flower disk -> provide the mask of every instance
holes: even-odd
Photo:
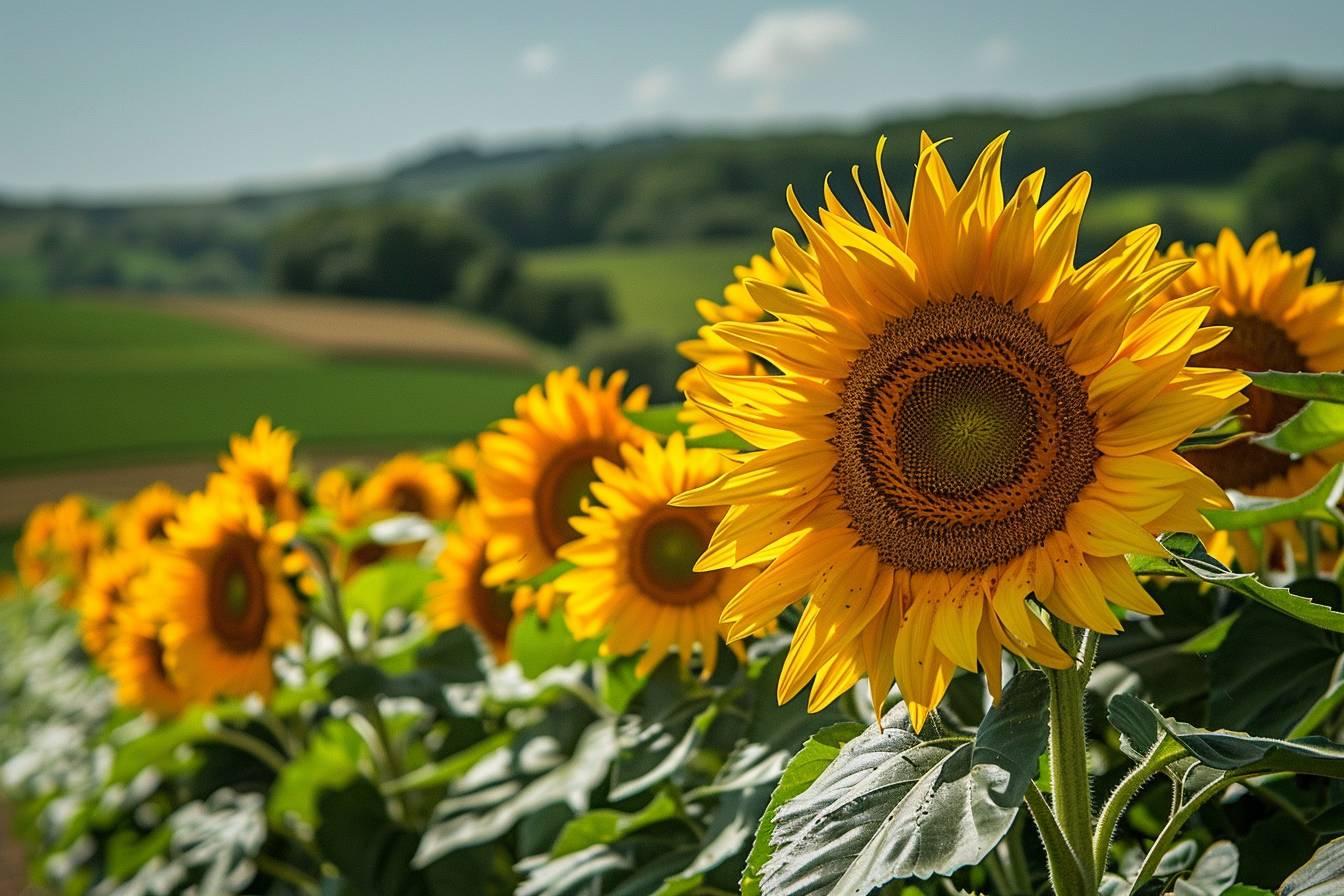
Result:
[[[953,182],[935,144],[923,138],[908,221],[887,186],[877,145],[882,211],[860,188],[867,221],[853,217],[827,188],[826,206],[814,220],[788,195],[809,247],[776,230],[775,247],[795,289],[774,280],[747,279],[744,286],[765,317],[758,321],[725,320],[710,328],[714,338],[769,363],[779,374],[726,374],[703,364],[686,386],[690,402],[756,448],[719,479],[673,499],[677,507],[729,506],[697,568],[734,569],[769,561],[768,570],[735,593],[722,615],[734,638],[760,628],[798,598],[808,596],[778,686],[783,701],[814,680],[809,706],[822,707],[866,674],[879,707],[895,680],[919,728],[958,668],[983,669],[997,696],[1003,648],[1053,667],[1070,665],[1038,611],[1108,634],[1120,628],[1108,601],[1137,612],[1161,612],[1130,572],[1125,553],[1161,553],[1155,533],[1208,530],[1198,509],[1225,504],[1223,492],[1173,450],[1193,431],[1241,403],[1242,374],[1186,366],[1193,352],[1217,345],[1227,328],[1201,329],[1214,289],[1164,303],[1160,294],[1188,269],[1190,261],[1153,262],[1157,227],[1135,230],[1091,262],[1075,268],[1074,247],[1090,180],[1080,174],[1042,202],[1043,171],[1034,173],[1006,198],[999,179],[1003,137],[987,146],[960,187]]]
[[[709,482],[722,473],[726,463],[722,452],[706,449],[687,449],[683,435],[674,433],[665,448],[652,439],[641,449],[627,445],[621,449],[623,466],[603,460],[595,462],[600,481],[591,486],[597,503],[587,502],[585,514],[572,521],[583,537],[560,549],[560,557],[576,565],[557,580],[555,588],[565,595],[564,614],[569,630],[579,639],[605,634],[602,653],[628,655],[649,646],[636,669],[641,676],[650,673],[675,645],[682,666],[687,668],[698,646],[702,657],[702,676],[712,676],[717,660],[720,614],[727,600],[756,574],[754,569],[696,571],[695,564],[706,548],[724,511],[714,508],[679,508],[667,506],[667,500],[685,490]]]
[[[489,565],[483,581],[491,587],[533,578],[555,565],[558,549],[579,535],[570,523],[595,478],[594,460],[619,461],[622,445],[643,443],[652,436],[629,420],[623,412],[643,410],[647,402],[647,388],[636,389],[622,402],[621,394],[628,377],[619,370],[603,383],[602,371],[593,370],[585,382],[575,367],[548,374],[543,385],[535,386],[515,401],[515,417],[500,422],[498,431],[481,435],[477,477],[478,496],[492,535],[488,550]],[[554,590],[548,585],[538,589],[520,588],[518,609],[534,604],[543,618],[549,615]]]

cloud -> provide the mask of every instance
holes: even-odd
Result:
[[[654,67],[644,72],[630,84],[630,98],[636,106],[647,109],[661,105],[666,100],[676,91],[678,77],[670,70],[663,67]]]
[[[758,15],[741,35],[722,51],[718,58],[716,70],[719,77],[731,81],[776,81],[786,78],[801,68],[822,62],[835,51],[861,40],[866,26],[864,22],[849,12],[839,9],[814,9],[777,10]]]
[[[530,77],[538,77],[546,75],[555,69],[559,59],[555,50],[550,44],[538,43],[525,48],[518,58],[518,65],[523,74]]]
[[[1011,67],[1019,57],[1019,48],[1017,43],[1009,37],[999,35],[990,37],[979,44],[974,53],[974,58],[977,66],[983,70],[993,72],[1003,71]]]

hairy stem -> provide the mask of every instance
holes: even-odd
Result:
[[[1222,776],[1197,792],[1169,818],[1151,847],[1130,887],[1130,896],[1137,894],[1144,884],[1153,877],[1159,864],[1179,832],[1190,819],[1207,801],[1238,780],[1236,776]]]
[[[1095,880],[1092,846],[1091,785],[1088,765],[1084,702],[1086,681],[1090,673],[1090,661],[1095,655],[1095,633],[1089,631],[1084,636],[1081,653],[1083,661],[1068,669],[1046,671],[1050,686],[1050,735],[1049,754],[1054,812],[1068,845],[1077,859],[1085,880]],[[1055,633],[1063,650],[1075,656],[1080,655],[1077,633],[1071,626],[1056,621]]]
[[[1039,832],[1046,854],[1052,892],[1057,896],[1088,896],[1090,890],[1077,857],[1067,842],[1056,818],[1045,798],[1034,781],[1027,790],[1026,803]]]
[[[1184,750],[1173,747],[1173,741],[1165,734],[1140,764],[1132,769],[1116,788],[1102,809],[1093,841],[1094,880],[1098,883],[1106,868],[1108,852],[1119,820],[1131,800],[1150,778],[1184,755]]]

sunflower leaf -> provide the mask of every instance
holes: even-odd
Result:
[[[1292,873],[1280,888],[1280,896],[1339,896],[1344,893],[1344,838],[1339,838],[1328,843],[1318,849],[1307,863]]]
[[[769,839],[771,852],[763,867],[759,890],[773,895],[862,893],[893,880],[946,875],[983,860],[1013,823],[1027,787],[1034,778],[1049,733],[1043,711],[1048,692],[1042,672],[1021,672],[1008,683],[997,706],[988,711],[974,742],[948,738],[928,740],[914,733],[903,704],[841,748],[835,758],[803,792],[777,806]]]
[[[1344,491],[1344,464],[1338,464],[1308,491],[1291,498],[1281,499],[1244,496],[1238,496],[1234,510],[1206,510],[1203,515],[1217,528],[1223,530],[1240,530],[1263,527],[1275,523],[1309,519],[1330,524],[1344,524],[1344,518],[1337,506]]]
[[[1130,694],[1120,694],[1113,698],[1107,716],[1134,749],[1150,748],[1164,732],[1176,740],[1206,768],[1239,774],[1284,771],[1344,779],[1344,746],[1322,737],[1311,737],[1289,740],[1262,737],[1237,731],[1204,729],[1166,717],[1150,705]]]
[[[1270,433],[1254,437],[1253,441],[1269,449],[1283,453],[1300,456],[1309,454],[1344,442],[1344,403],[1313,401]]]
[[[1167,559],[1134,555],[1129,558],[1131,569],[1140,574],[1159,575],[1174,575],[1197,580],[1222,587],[1279,611],[1295,619],[1331,631],[1344,633],[1344,614],[1280,587],[1268,585],[1252,574],[1233,572],[1208,553],[1196,536],[1186,533],[1171,533],[1159,539],[1169,553]]]
[[[1273,371],[1254,372],[1247,370],[1246,374],[1256,386],[1271,392],[1307,400],[1319,400],[1337,403],[1344,403],[1344,373],[1289,372]]]

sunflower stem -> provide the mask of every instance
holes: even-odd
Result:
[[[1238,780],[1236,776],[1225,776],[1217,779],[1197,792],[1171,816],[1158,835],[1131,884],[1129,892],[1130,896],[1135,896],[1146,882],[1153,877],[1159,864],[1169,849],[1175,837],[1194,814],[1210,799]]]
[[[1093,841],[1094,881],[1099,885],[1107,864],[1107,859],[1116,826],[1128,804],[1149,779],[1185,755],[1185,751],[1177,746],[1168,735],[1164,735],[1139,765],[1135,766],[1116,788],[1102,809]]]
[[[277,774],[286,766],[286,758],[267,743],[240,730],[221,726],[210,731],[201,739],[222,744],[246,753],[261,762]]]
[[[1072,668],[1047,671],[1050,687],[1050,730],[1049,753],[1054,813],[1064,837],[1077,862],[1084,881],[1095,881],[1092,845],[1091,784],[1088,766],[1084,702],[1086,681],[1090,674],[1090,663],[1095,655],[1095,632],[1088,631],[1084,636],[1080,659]],[[1080,656],[1077,632],[1072,626],[1056,621],[1053,629],[1062,649],[1076,657]]]

